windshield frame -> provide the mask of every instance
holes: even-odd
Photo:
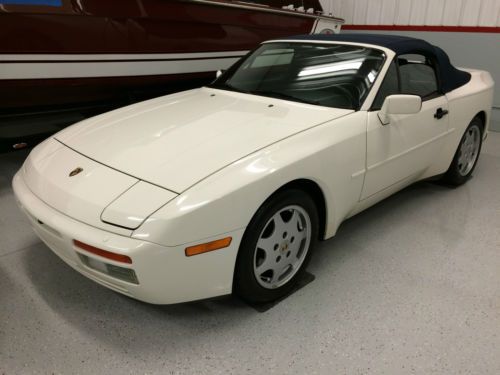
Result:
[[[309,40],[274,40],[270,41],[265,41],[249,52],[226,70],[210,84],[205,87],[216,89],[242,93],[246,94],[290,101],[329,108],[345,109],[347,108],[328,106],[323,104],[311,102],[306,102],[298,98],[284,98],[277,95],[265,95],[265,93],[251,92],[242,90],[226,85],[227,80],[260,48],[264,45],[284,43],[308,45],[332,45],[355,46],[359,46],[379,52],[381,57],[381,65],[377,72],[373,81],[357,107],[348,109],[355,111],[359,111],[364,107],[368,100],[373,100],[372,95],[373,90],[379,87],[380,78],[386,71],[386,67],[389,56],[386,48],[375,45],[360,43],[343,42],[337,41],[333,42]]]

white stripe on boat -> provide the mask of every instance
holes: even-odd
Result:
[[[189,53],[152,53],[148,54],[140,53],[114,54],[0,54],[0,62],[7,61],[66,61],[99,60],[154,60],[177,59],[189,59],[204,58],[227,57],[234,56],[238,57],[246,54],[249,51],[243,50],[245,51],[231,51],[211,52]]]
[[[45,79],[70,78],[113,77],[163,75],[208,72],[227,68],[237,61],[239,57],[230,57],[228,58],[212,58],[206,59],[163,61],[128,61],[124,62],[116,61],[103,61],[97,62],[93,61],[83,62],[18,62],[8,62],[0,63],[0,80],[13,79]]]

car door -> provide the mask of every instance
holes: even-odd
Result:
[[[435,66],[429,59],[421,55],[398,56],[392,62],[372,106],[368,114],[367,135],[367,164],[365,180],[361,199],[367,198],[392,186],[415,180],[430,166],[442,146],[448,127],[448,105],[446,97],[440,91]],[[377,116],[386,96],[399,93],[419,95],[422,99],[422,107],[419,113],[410,115],[392,115],[389,124],[383,125]]]

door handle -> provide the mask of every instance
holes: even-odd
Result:
[[[439,119],[440,119],[449,113],[449,111],[447,110],[443,110],[442,108],[438,108],[435,114],[434,113],[434,118]]]

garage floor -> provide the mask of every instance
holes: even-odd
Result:
[[[0,374],[49,373],[151,373],[174,374],[250,373],[349,374],[457,373],[500,374],[500,133],[490,133],[473,179],[463,187],[452,189],[432,183],[418,183],[344,223],[336,237],[320,245],[309,268],[315,280],[265,313],[259,313],[239,301],[230,298],[171,306],[154,306],[138,302],[114,293],[77,274],[54,255],[37,239],[16,207],[10,185],[11,178],[26,156],[23,152],[0,155]]]

